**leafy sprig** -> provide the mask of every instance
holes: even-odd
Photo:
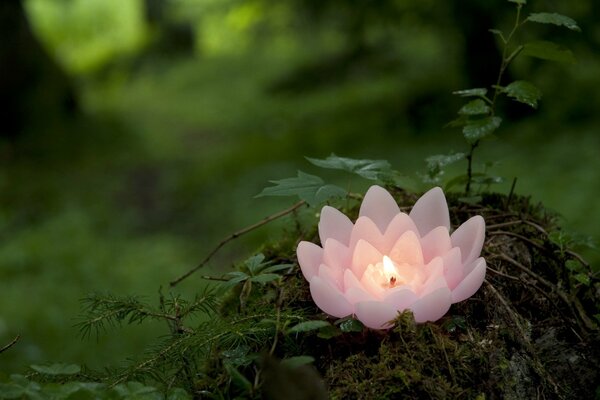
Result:
[[[469,195],[476,176],[473,167],[474,153],[483,140],[493,135],[501,126],[502,118],[495,114],[498,98],[503,95],[510,99],[527,105],[536,109],[543,93],[532,83],[520,79],[502,87],[502,80],[507,69],[519,55],[534,57],[545,60],[558,62],[571,63],[575,61],[573,55],[570,51],[555,43],[547,41],[535,41],[522,44],[514,44],[517,32],[527,23],[551,24],[569,29],[573,31],[581,31],[576,22],[569,17],[555,13],[542,12],[530,14],[527,18],[522,18],[522,9],[526,4],[526,0],[508,0],[516,5],[516,14],[513,26],[507,33],[498,29],[490,29],[491,33],[497,36],[502,46],[502,59],[497,78],[495,84],[491,86],[493,93],[490,98],[487,88],[474,88],[455,91],[454,94],[463,97],[474,98],[462,106],[458,112],[458,118],[448,125],[462,127],[463,136],[469,147],[465,157],[467,161],[467,170],[465,176],[465,192]]]

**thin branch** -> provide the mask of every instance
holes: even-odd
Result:
[[[5,346],[1,348],[0,349],[0,353],[2,353],[6,351],[13,346],[19,341],[20,337],[20,335],[17,335],[12,341]]]
[[[560,299],[570,308],[572,313],[582,321],[587,329],[592,330],[596,329],[595,325],[587,315],[581,304],[575,296],[571,297],[557,286],[553,284],[530,269],[505,254],[499,254],[498,257],[503,259],[525,272],[551,290],[555,292]]]
[[[226,244],[233,240],[266,224],[270,222],[293,212],[305,204],[307,203],[303,200],[298,202],[289,208],[267,217],[260,221],[236,232],[226,237],[218,243],[216,247],[195,267],[169,283],[171,288],[175,286],[198,270],[204,267],[209,260]]]

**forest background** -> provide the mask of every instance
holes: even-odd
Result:
[[[498,40],[488,29],[509,27],[515,15],[506,1],[464,0],[303,1],[229,0],[5,0],[0,7],[0,117],[0,345],[21,334],[20,342],[0,357],[0,372],[8,373],[34,363],[71,362],[100,367],[140,353],[150,340],[167,328],[158,323],[152,329],[129,326],[115,334],[79,340],[76,325],[80,309],[78,300],[90,292],[136,294],[155,300],[158,288],[194,266],[222,237],[292,204],[290,199],[253,198],[270,180],[294,176],[297,170],[312,171],[303,156],[323,158],[332,153],[355,158],[386,159],[419,189],[428,187],[416,172],[425,171],[427,155],[466,150],[459,129],[445,127],[463,102],[452,91],[494,83],[501,60]],[[546,25],[533,26],[523,35],[551,40],[572,49],[576,63],[547,63],[523,56],[508,69],[506,81],[527,78],[545,93],[537,111],[517,103],[500,105],[506,118],[494,141],[484,144],[477,156],[477,167],[505,179],[489,189],[507,194],[516,176],[516,192],[542,202],[563,216],[563,226],[579,242],[592,242],[600,236],[600,156],[600,24],[600,4],[592,0],[557,1],[535,0],[528,3],[529,12],[552,10],[576,19],[582,32],[573,32]],[[234,262],[247,258],[261,243],[276,237],[291,222],[282,219],[231,244],[210,262],[214,272],[228,272]],[[335,173],[326,177],[346,188],[360,192],[368,183]],[[182,293],[196,293],[205,283],[192,277],[176,288]],[[600,263],[598,250],[581,249],[593,266]],[[464,161],[448,168],[444,180],[464,171]]]

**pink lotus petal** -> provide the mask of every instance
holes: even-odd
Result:
[[[341,318],[352,314],[354,308],[352,304],[350,304],[338,289],[332,286],[317,276],[314,276],[310,283],[310,289],[311,295],[314,301],[319,308],[326,313],[335,317]]]
[[[460,247],[464,265],[469,264],[480,255],[483,245],[485,237],[485,220],[480,216],[478,215],[471,218],[460,226],[452,235],[451,239],[453,247]]]
[[[367,268],[367,269],[361,278],[360,281],[364,289],[379,299],[386,293],[384,289],[379,282],[375,281],[371,272],[370,274],[369,268],[375,268],[372,266]]]
[[[355,307],[355,313],[357,318],[366,326],[373,329],[389,329],[394,325],[389,322],[396,318],[398,313],[392,306],[386,303],[377,301],[366,301],[357,303]]]
[[[360,239],[365,240],[378,250],[382,247],[383,241],[383,236],[376,224],[368,217],[359,217],[356,222],[351,232],[349,248],[353,251],[357,244]]]
[[[445,288],[449,289],[446,281],[443,275],[442,276],[438,276],[438,277],[427,282],[427,284],[423,286],[420,296],[423,298],[439,289]]]
[[[347,246],[348,245],[353,225],[349,218],[344,214],[332,207],[328,206],[324,206],[321,211],[320,221],[319,222],[318,227],[321,244],[324,245],[327,239],[332,238]]]
[[[444,226],[438,226],[429,232],[428,234],[421,238],[421,243],[423,254],[424,262],[427,263],[437,256],[442,256],[448,252],[452,247],[452,246],[448,229]]]
[[[344,286],[344,290],[348,290],[350,288],[358,288],[362,290],[366,290],[365,289],[360,281],[351,269],[346,269],[344,272],[343,280]]]
[[[444,287],[448,287],[447,283],[444,276],[444,268],[443,259],[440,257],[435,257],[430,263],[423,267],[425,271],[426,280],[423,284],[419,292],[419,297],[423,297],[436,290]]]
[[[450,308],[452,296],[449,288],[440,288],[425,296],[416,301],[414,304],[409,307],[412,311],[416,322],[421,323],[429,321],[435,321],[445,315]]]
[[[461,257],[461,251],[459,247],[454,247],[442,257],[444,265],[444,274],[449,288],[452,290],[460,283],[464,276],[464,269]]]
[[[297,254],[298,264],[300,265],[301,271],[307,281],[310,281],[313,276],[317,274],[319,265],[321,264],[323,257],[323,249],[319,246],[311,242],[301,241],[297,247]]]
[[[369,301],[378,301],[375,297],[366,291],[361,289],[357,287],[350,287],[345,293],[346,298],[351,304],[355,305],[360,302]]]
[[[414,231],[407,231],[399,238],[390,251],[389,256],[396,264],[401,264],[406,263],[410,265],[418,265],[423,264],[423,256],[420,241]]]
[[[318,276],[329,284],[343,291],[343,275],[342,270],[332,268],[324,264],[320,264],[318,272]]]
[[[388,253],[399,238],[403,234],[408,231],[412,231],[418,234],[418,231],[412,219],[406,214],[401,212],[394,217],[387,228],[384,234],[384,242],[382,250],[381,248],[382,253]]]
[[[323,263],[333,268],[341,269],[342,270],[346,268],[350,267],[351,259],[351,255],[349,249],[344,245],[334,239],[327,239],[324,245],[323,258]]]
[[[362,277],[363,274],[368,265],[370,264],[374,265],[382,262],[383,256],[378,250],[365,240],[360,239],[357,243],[353,253],[351,267],[357,277]]]
[[[401,286],[389,290],[384,297],[384,302],[390,305],[399,312],[401,312],[410,307],[419,297],[407,286]]]
[[[486,263],[484,258],[477,258],[469,268],[471,271],[456,287],[452,292],[452,303],[460,302],[474,295],[481,286],[484,280],[486,273]]]
[[[439,226],[445,226],[449,231],[450,227],[450,222],[448,209],[446,200],[442,189],[438,187],[434,187],[419,198],[413,207],[409,215],[415,223],[422,237],[429,233],[433,229]]]
[[[377,226],[381,232],[384,232],[392,220],[400,211],[396,202],[389,192],[380,186],[375,185],[370,187],[365,195],[360,208],[359,216],[365,216],[372,220]]]

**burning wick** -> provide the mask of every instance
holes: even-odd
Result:
[[[390,288],[395,286],[397,280],[396,275],[397,271],[395,266],[393,262],[388,256],[384,256],[383,259],[383,271],[385,276],[389,278],[389,284]]]

